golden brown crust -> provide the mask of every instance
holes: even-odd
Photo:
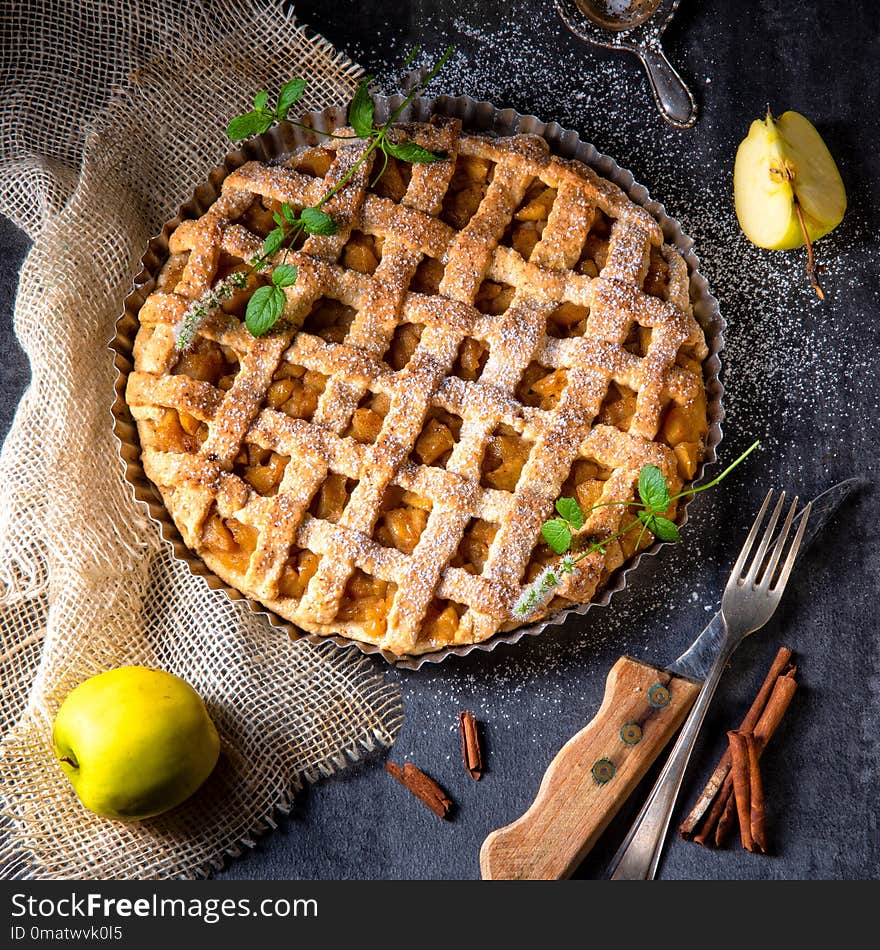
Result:
[[[361,155],[362,143],[306,150],[284,165],[246,164],[228,176],[219,198],[204,216],[177,227],[159,287],[143,305],[127,399],[138,425],[144,466],[185,540],[223,580],[309,631],[370,641],[396,654],[417,654],[454,644],[477,642],[514,625],[511,610],[523,587],[552,557],[539,532],[562,491],[574,492],[583,505],[632,501],[640,467],[655,463],[675,487],[693,476],[707,429],[702,369],[706,343],[690,309],[687,268],[650,215],[584,165],[552,158],[544,141],[533,136],[493,139],[461,135],[457,122],[437,118],[428,125],[401,126],[401,134],[449,157],[432,165],[392,165],[377,185],[369,159],[326,207],[340,226],[336,236],[310,237],[286,259],[299,268],[278,327],[258,340],[249,335],[240,318],[257,281],[202,324],[193,350],[181,358],[173,331],[192,301],[259,252],[274,207],[314,205]],[[584,560],[548,609],[590,599],[609,573],[634,552],[629,536]],[[591,537],[617,531],[625,508],[615,503],[592,512],[582,532]]]

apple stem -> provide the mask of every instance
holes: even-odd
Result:
[[[70,765],[71,767],[76,768],[78,767],[78,763],[74,759],[69,756],[61,756],[59,759],[60,762],[64,762]]]
[[[807,263],[805,269],[813,289],[820,300],[825,300],[825,295],[818,279],[818,274],[820,269],[815,260],[812,245],[808,232],[800,203],[796,195],[793,194],[793,200],[798,219],[804,238],[807,251]]]

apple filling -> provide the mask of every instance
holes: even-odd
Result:
[[[181,355],[171,371],[172,375],[186,375],[193,379],[210,383],[219,389],[228,390],[232,386],[239,363],[237,353],[230,347],[222,346],[218,343],[200,335],[189,350]]]
[[[476,212],[485,195],[494,172],[494,164],[486,159],[459,154],[449,187],[444,197],[440,218],[456,230],[463,230]]]
[[[256,196],[251,205],[242,215],[239,220],[241,224],[258,237],[264,238],[279,226],[276,216],[282,216],[282,202],[268,197]],[[287,240],[284,246],[292,251],[299,250],[305,242],[307,235],[301,231]],[[302,210],[301,207],[291,205],[292,210],[297,213]],[[223,276],[222,272],[218,272],[218,276]]]
[[[258,536],[258,530],[233,518],[223,518],[217,511],[215,506],[203,526],[201,538],[201,546],[217,558],[225,569],[241,574],[246,572],[252,555],[256,547]]]
[[[574,497],[583,511],[586,512],[596,504],[604,488],[605,483],[611,474],[611,469],[604,467],[595,460],[580,458],[574,462],[570,473],[560,492],[561,497]]]
[[[510,305],[515,293],[515,287],[507,284],[498,283],[490,280],[484,280],[479,288],[473,305],[482,313],[489,315],[499,315],[505,312]]]
[[[146,429],[145,443],[157,451],[172,453],[196,453],[207,436],[207,426],[187,413],[168,408],[160,409],[157,418],[144,419],[141,424]]]
[[[517,397],[523,405],[548,410],[555,408],[565,388],[567,379],[567,370],[563,368],[553,370],[533,360],[526,369],[517,387],[516,392]]]
[[[462,419],[438,407],[432,407],[429,412],[414,446],[413,455],[416,461],[427,466],[445,467],[455,445],[460,437]]]
[[[497,532],[497,525],[483,520],[474,518],[467,525],[457,551],[451,562],[452,566],[459,567],[472,574],[480,574],[488,558],[488,552]]]
[[[384,169],[379,177],[373,179],[370,190],[381,197],[386,197],[398,203],[402,200],[409,185],[411,178],[413,166],[409,163],[392,158],[385,164],[382,158]]]
[[[307,550],[301,550],[288,560],[283,570],[279,583],[279,592],[282,597],[299,599],[304,595],[310,581],[317,570],[320,558],[317,554]]]
[[[441,261],[430,257],[424,257],[419,264],[410,282],[409,289],[414,292],[430,295],[436,295],[439,291],[440,286],[444,273],[444,267]]]
[[[473,382],[478,379],[488,359],[489,353],[488,345],[477,339],[467,337],[462,342],[452,371],[453,375],[465,380]]]
[[[417,347],[424,329],[422,324],[403,323],[397,326],[393,335],[387,351],[383,358],[394,370],[399,371],[403,369],[412,357]]]
[[[665,409],[659,437],[674,450],[681,479],[687,481],[693,478],[700,460],[707,430],[705,393],[701,389],[699,395],[690,405],[671,404]]]
[[[504,424],[499,424],[488,441],[481,466],[481,486],[509,492],[514,492],[531,450],[531,444],[520,436],[514,429]]]
[[[234,462],[233,471],[261,496],[272,496],[277,494],[286,467],[290,459],[271,450],[262,448],[253,444],[247,444],[242,449]]]
[[[373,393],[368,391],[361,400],[343,434],[363,444],[374,444],[379,435],[383,421],[390,408],[390,397],[384,393]]]
[[[567,302],[563,302],[548,315],[547,324],[547,332],[548,336],[561,339],[577,337],[585,335],[589,313],[589,308]]]
[[[463,605],[451,601],[438,598],[434,598],[427,608],[426,614],[422,627],[421,639],[436,645],[443,645],[453,642],[462,617],[466,609]]]
[[[273,375],[273,380],[267,392],[266,401],[268,408],[282,412],[293,418],[310,420],[317,408],[319,398],[326,385],[327,377],[320,373],[295,364],[283,361]]]
[[[181,355],[171,371],[171,375],[185,375],[196,380],[209,383],[217,388],[225,391],[232,387],[239,365],[237,355],[234,350],[204,337],[199,337],[191,349]],[[196,453],[208,436],[208,425],[186,411],[164,407],[155,418],[142,420],[147,432],[146,440],[151,447],[161,452],[186,453]]]
[[[589,517],[589,510],[600,503],[603,490],[612,470],[591,459],[580,458],[573,464],[571,472],[560,492],[560,497],[572,497],[577,501],[582,511]],[[653,543],[653,538],[646,532],[639,541],[640,530],[633,529],[621,537],[604,545],[607,555],[602,577],[603,581],[635,552],[637,544],[641,550]],[[524,575],[526,582],[532,582],[546,567],[558,564],[559,556],[543,541],[536,546]],[[586,534],[581,539],[580,544],[603,541],[601,537],[593,537]],[[565,599],[557,596],[551,606],[560,607],[565,605]]]
[[[593,219],[578,261],[575,267],[577,272],[590,277],[596,277],[605,266],[607,260],[612,221],[600,208],[596,207],[593,212]]]
[[[557,193],[556,189],[547,186],[537,177],[527,188],[525,195],[502,239],[502,243],[511,247],[527,260],[531,257],[532,252],[541,238]]]
[[[431,508],[430,501],[392,484],[386,491],[381,506],[375,534],[375,539],[386,547],[391,547],[407,555],[412,554],[426,525]]]
[[[668,299],[670,275],[669,266],[657,247],[652,246],[650,256],[649,267],[643,285],[643,290],[648,294],[663,299]]]
[[[637,393],[623,384],[612,381],[609,385],[606,395],[596,419],[599,424],[614,426],[623,430],[628,430],[635,412]]]
[[[356,485],[357,481],[339,473],[329,472],[321,487],[312,500],[309,510],[314,517],[334,523],[338,523]]]
[[[354,309],[332,298],[322,296],[313,306],[302,325],[301,329],[305,332],[315,335],[329,343],[343,343],[357,313]]]
[[[380,639],[385,633],[387,617],[396,591],[396,584],[383,581],[364,572],[359,569],[355,569],[348,581],[337,611],[337,620],[345,622],[357,622],[370,639]]]
[[[296,171],[313,177],[324,178],[336,156],[333,150],[320,147],[313,147],[304,150],[296,155],[291,163]]]
[[[381,260],[383,239],[379,236],[369,235],[357,230],[353,230],[342,252],[341,261],[346,268],[368,275],[375,272]]]

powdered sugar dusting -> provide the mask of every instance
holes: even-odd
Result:
[[[419,18],[420,34],[433,42],[415,58],[417,67],[434,62],[447,42],[460,47],[431,91],[470,95],[568,126],[633,172],[693,239],[701,268],[728,324],[723,372],[726,420],[720,459],[728,462],[756,437],[762,439],[762,452],[720,492],[696,496],[679,546],[646,560],[611,605],[515,645],[411,674],[439,714],[474,699],[505,728],[522,728],[510,715],[511,699],[525,691],[550,704],[577,701],[561,684],[570,681],[573,668],[591,667],[597,658],[628,652],[662,662],[688,643],[712,614],[728,568],[730,539],[741,535],[753,514],[752,501],[765,486],[782,483],[812,493],[857,470],[877,440],[877,400],[871,388],[873,350],[854,332],[844,306],[855,287],[872,286],[871,310],[877,312],[880,253],[868,238],[864,200],[850,189],[850,207],[840,229],[816,244],[827,301],[817,301],[804,274],[803,252],[771,252],[754,248],[740,232],[732,204],[732,166],[737,145],[748,127],[718,129],[713,111],[707,107],[693,131],[670,130],[657,115],[635,59],[595,50],[571,38],[549,4],[539,32],[535,29],[533,6],[514,0],[502,22],[483,23],[463,16],[450,21],[439,15]],[[390,92],[398,88],[397,71],[408,46],[398,24],[388,22],[381,31],[382,49],[368,35],[350,51]],[[706,73],[689,77],[705,101],[713,95],[710,52],[701,54]],[[852,438],[852,407],[861,406],[861,422]],[[815,439],[797,438],[798,450],[792,450],[792,434],[814,430]]]

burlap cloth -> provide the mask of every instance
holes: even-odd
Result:
[[[179,3],[145,0],[115,4],[100,0],[8,0],[0,8],[0,209],[35,240],[23,267],[15,308],[15,330],[31,361],[32,377],[0,455],[0,790],[3,808],[0,866],[5,877],[78,878],[186,878],[204,876],[270,826],[277,809],[285,810],[300,783],[331,774],[393,740],[400,723],[400,697],[378,666],[353,651],[290,641],[177,564],[125,484],[111,427],[114,370],[107,344],[146,243],[228,150],[223,129],[230,116],[247,109],[254,93],[300,74],[310,80],[303,108],[314,109],[347,100],[359,71],[324,41],[309,37],[276,3],[227,0]],[[212,778],[190,802],[164,817],[133,824],[100,820],[81,807],[54,761],[50,726],[61,700],[74,685],[102,670],[133,662],[163,667],[183,677],[205,697],[223,739],[223,756]]]

